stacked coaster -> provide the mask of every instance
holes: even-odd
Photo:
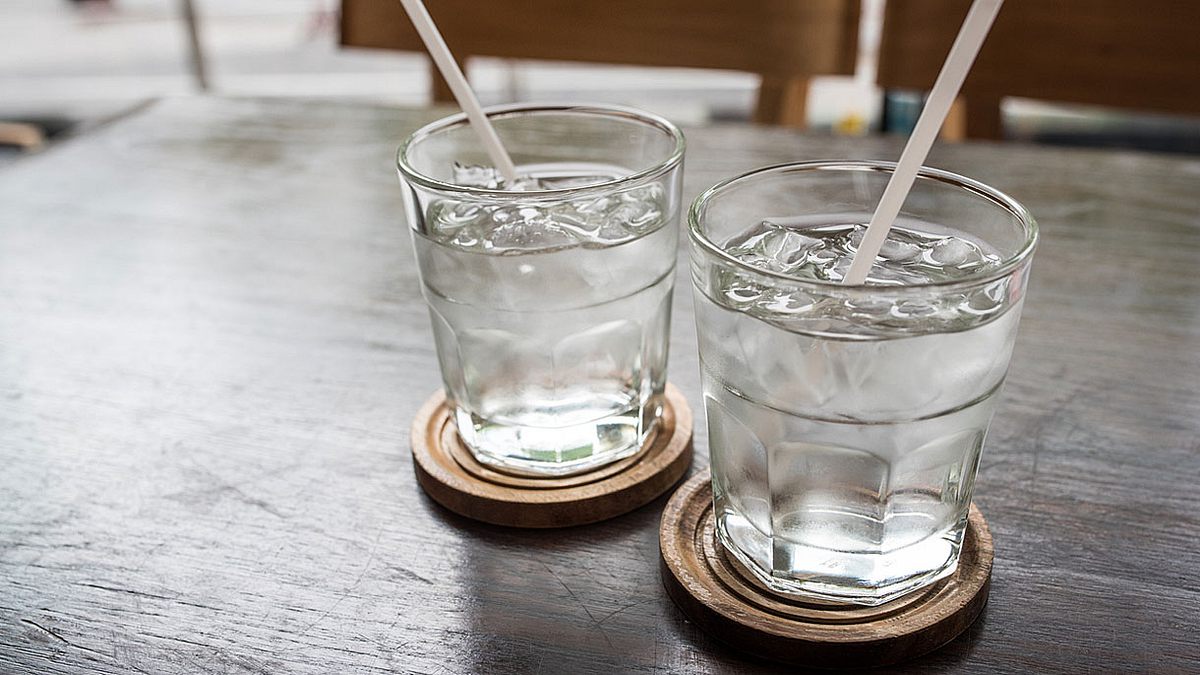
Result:
[[[993,557],[992,538],[982,514],[972,505],[959,565],[953,575],[909,596],[875,607],[801,604],[780,598],[741,570],[715,538],[710,474],[706,471],[692,478],[673,495],[664,512],[660,526],[662,576],[669,595],[690,619],[719,639],[736,648],[759,657],[802,666],[825,668],[866,667],[894,664],[933,651],[962,633],[979,615],[987,601]]]
[[[525,528],[565,527],[602,521],[633,510],[655,499],[677,483],[686,474],[692,458],[692,413],[683,395],[672,385],[667,384],[664,407],[658,429],[637,454],[587,473],[563,477],[543,478],[507,474],[479,463],[459,437],[443,393],[438,392],[423,405],[412,424],[411,437],[414,468],[419,484],[431,498],[455,513],[488,523]]]

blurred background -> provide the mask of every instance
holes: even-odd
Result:
[[[9,130],[0,161],[10,161],[41,140],[50,143],[68,133],[93,126],[156,98],[207,93],[242,96],[322,97],[397,105],[427,105],[431,99],[431,81],[426,58],[422,53],[339,47],[339,0],[0,0],[0,121]],[[466,69],[484,104],[533,99],[618,102],[652,110],[686,125],[752,120],[761,76],[744,72],[501,59],[479,56],[470,59]],[[1200,123],[1195,118],[1004,98],[1002,105],[1004,138],[1020,141],[1127,148],[1176,153],[1200,153]],[[802,125],[819,134],[906,133],[914,122],[922,101],[920,92],[902,89],[881,90],[875,83],[885,0],[862,0],[853,75],[810,77]]]

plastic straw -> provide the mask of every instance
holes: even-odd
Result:
[[[863,284],[925,160],[1004,0],[975,0],[948,55],[914,129],[903,151],[843,282],[849,285]]]
[[[507,182],[512,183],[516,181],[517,175],[513,161],[501,143],[492,125],[483,112],[478,100],[423,3],[422,0],[401,0],[402,5],[425,45],[433,61],[447,82],[454,96],[478,135],[492,162]]]

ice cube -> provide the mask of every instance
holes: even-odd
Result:
[[[775,314],[789,315],[806,314],[812,310],[817,300],[815,296],[798,289],[781,289],[772,290],[760,303],[763,309]]]
[[[452,179],[455,184],[463,186],[490,189],[499,189],[517,191],[539,190],[545,188],[541,181],[535,178],[519,174],[514,181],[506,181],[495,168],[479,165],[467,165],[455,161],[452,171]]]
[[[427,234],[437,242],[449,243],[462,248],[472,248],[479,242],[479,229],[490,220],[490,215],[484,208],[477,204],[458,202],[450,200],[439,200],[430,205],[425,223]]]
[[[919,260],[921,255],[921,248],[914,242],[902,240],[891,234],[885,241],[880,250],[879,257],[885,260],[902,264],[914,262]]]
[[[593,231],[593,238],[596,242],[610,245],[631,239],[635,236],[624,225],[622,221],[617,218],[606,218],[599,222],[599,227]]]
[[[838,246],[851,253],[857,252],[865,235],[867,227],[865,225],[857,224],[842,232],[837,242]]]
[[[937,313],[936,298],[912,298],[897,301],[891,308],[890,312],[891,316],[900,319],[906,319],[930,316]]]
[[[931,278],[929,271],[913,265],[903,265],[878,263],[871,268],[868,278],[868,283],[872,285],[893,286],[913,285],[927,283]]]
[[[893,305],[889,299],[866,296],[845,300],[844,305],[851,313],[854,316],[865,319],[880,319],[888,316]]]
[[[805,235],[794,229],[783,226],[769,220],[764,220],[752,228],[743,236],[727,244],[727,252],[740,260],[771,271],[787,273],[810,262],[810,258],[816,253],[824,249],[824,242],[820,239]]]
[[[631,233],[636,234],[649,229],[660,222],[662,215],[661,207],[658,201],[654,199],[652,194],[642,190],[623,193],[618,197],[619,203],[615,209],[611,212],[609,217]]]
[[[731,309],[742,310],[750,308],[763,297],[764,289],[747,275],[741,272],[725,266],[714,266],[711,271],[710,289],[716,302]]]
[[[613,199],[611,196],[602,196],[589,200],[579,200],[570,202],[569,206],[573,207],[577,212],[587,215],[602,215],[610,209]]]
[[[511,181],[500,180],[497,186],[501,189],[513,191],[523,191],[540,190],[545,188],[541,181],[535,178],[526,176],[518,176],[515,180]]]
[[[499,252],[541,251],[568,247],[577,243],[577,239],[565,229],[555,224],[534,209],[521,209],[535,212],[496,226],[485,233],[486,239],[484,243],[485,248]]]
[[[482,244],[482,239],[476,228],[470,227],[464,227],[457,230],[449,239],[445,240],[450,244],[458,248],[465,249],[472,249],[479,248]]]
[[[968,315],[979,317],[987,317],[1002,309],[1005,291],[1008,279],[1001,279],[985,288],[969,292],[965,297],[965,302],[961,303],[958,309]]]
[[[452,171],[453,182],[458,185],[491,189],[498,187],[501,179],[495,168],[478,165],[467,165],[455,161]]]
[[[601,223],[600,220],[583,211],[573,201],[552,207],[548,216],[559,226],[571,232],[582,239],[593,239]]]
[[[956,237],[944,237],[935,242],[926,254],[928,261],[946,268],[962,268],[977,265],[983,260],[982,252],[975,246],[966,240]]]
[[[466,248],[504,254],[526,251],[543,251],[590,243],[606,246],[627,241],[648,233],[663,223],[666,192],[661,184],[653,183],[598,197],[586,197],[549,202],[542,199],[498,205],[445,200],[436,202],[429,207],[427,228],[431,237],[440,242]],[[540,180],[522,178],[507,184],[489,167],[455,164],[454,180],[463,184],[492,189],[540,189],[544,187]]]
[[[653,230],[662,222],[662,187],[656,184],[587,200],[574,200],[555,206],[549,216],[557,223],[581,237],[600,243],[609,244],[634,238]]]

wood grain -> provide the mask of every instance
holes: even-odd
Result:
[[[414,470],[420,487],[437,502],[457,514],[491,524],[527,528],[550,528],[571,527],[598,522],[633,511],[672,489],[689,469],[693,453],[692,439],[693,417],[688,403],[678,389],[668,383],[659,426],[637,454],[584,473],[563,477],[525,477],[503,473],[479,463],[459,437],[443,392],[436,393],[418,412],[412,424],[411,447]]]
[[[559,0],[491,0],[484,12],[475,0],[429,0],[426,4],[455,55],[465,61],[471,56],[737,70],[763,75],[755,121],[804,127],[807,79],[815,75],[852,75],[855,67],[860,9],[858,0],[760,0],[750,3],[733,3],[722,0],[609,0],[605,2],[563,2]],[[345,46],[426,51],[399,2],[385,0],[342,0],[340,42]],[[435,96],[448,95],[438,76],[433,77]]]
[[[447,514],[417,487],[407,449],[410,420],[440,379],[392,160],[401,137],[441,113],[298,101],[183,98],[168,101],[0,169],[0,673],[330,673],[334,672],[757,673],[770,668],[729,650],[684,618],[662,589],[658,571],[658,520],[665,498],[605,523],[561,531],[506,530]],[[1043,230],[1011,371],[986,445],[975,496],[998,542],[989,605],[965,636],[918,662],[923,671],[964,673],[1200,671],[1200,492],[1200,277],[1200,160],[1147,155],[969,143],[935,148],[929,164],[964,173],[1010,193],[1031,208]],[[780,129],[732,126],[689,130],[684,197],[753,167],[801,158],[897,158],[901,140],[816,138]],[[689,276],[681,264],[673,312],[670,378],[698,410],[701,400]],[[706,427],[696,424],[696,469],[707,465]]]
[[[1017,97],[1200,116],[1200,43],[1194,33],[1200,22],[1200,4],[1186,0],[1056,0],[1008,0],[999,14],[963,88],[967,113],[966,135],[972,138],[1001,138],[1000,98]],[[906,0],[886,4],[879,56],[878,84],[884,88],[930,89],[969,8],[970,0]]]
[[[931,652],[954,639],[970,626],[986,604],[994,554],[992,538],[982,515],[972,504],[958,568],[952,575],[925,590],[875,607],[818,606],[781,601],[724,549],[716,539],[711,474],[702,471],[674,492],[663,513],[659,529],[663,581],[668,593],[684,613],[714,637],[747,654],[772,661],[812,668],[858,668],[897,664]]]

